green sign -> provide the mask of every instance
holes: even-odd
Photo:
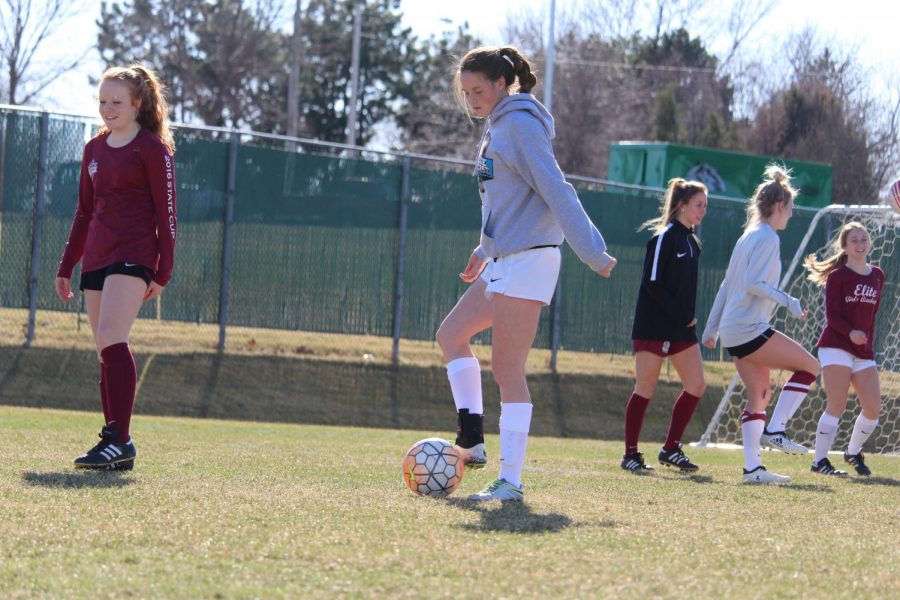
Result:
[[[803,206],[824,207],[832,202],[832,167],[826,164],[784,159],[705,148],[663,143],[622,142],[611,146],[608,179],[617,182],[664,188],[669,180],[676,177],[700,181],[707,185],[711,194],[740,199],[749,198],[761,181],[765,167],[774,162],[788,167],[792,174],[792,184],[801,191],[795,203]]]

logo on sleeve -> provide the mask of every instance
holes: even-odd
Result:
[[[88,168],[87,168],[89,176],[93,180],[96,173],[98,169],[98,163],[95,161],[97,160],[93,160],[88,164]]]
[[[493,159],[483,157],[479,157],[476,162],[475,171],[476,176],[481,181],[491,180],[494,178]]]

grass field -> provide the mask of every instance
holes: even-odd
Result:
[[[741,486],[739,452],[693,448],[689,453],[703,468],[692,478],[660,470],[650,477],[635,477],[618,469],[619,443],[534,436],[530,444],[524,505],[473,506],[462,498],[496,476],[497,437],[487,439],[492,464],[484,472],[467,475],[458,494],[444,501],[415,497],[402,486],[399,461],[414,440],[436,433],[138,416],[132,426],[140,456],[136,470],[127,474],[76,472],[70,459],[90,445],[97,428],[96,414],[0,406],[0,558],[0,597],[145,597],[149,598],[356,597],[546,597],[886,598],[900,595],[895,567],[900,554],[900,523],[897,518],[900,458],[871,456],[874,478],[829,479],[809,473],[807,459],[767,453],[765,464],[796,479],[784,489]]]

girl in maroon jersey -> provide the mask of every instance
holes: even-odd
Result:
[[[74,266],[83,259],[80,282],[100,363],[100,393],[105,422],[97,445],[74,461],[76,468],[132,469],[136,451],[129,434],[136,384],[136,366],[128,344],[130,330],[143,303],[160,295],[172,275],[177,221],[172,136],[167,123],[168,113],[163,86],[153,71],[137,64],[126,68],[110,68],[102,76],[99,88],[99,111],[105,127],[85,145],[79,184],[79,197],[72,228],[57,272],[56,293],[66,303],[74,297],[70,282]]]
[[[812,254],[807,257],[804,264],[809,271],[809,280],[825,286],[826,306],[826,325],[817,343],[823,383],[827,398],[827,406],[818,423],[812,472],[828,475],[847,475],[846,471],[835,469],[827,457],[838,431],[839,420],[846,407],[851,384],[860,400],[861,411],[856,420],[844,458],[861,475],[871,475],[860,450],[877,426],[881,403],[880,382],[873,348],[875,319],[880,303],[885,274],[880,268],[867,262],[872,240],[863,224],[854,221],[844,225],[833,245],[830,257],[820,261]]]

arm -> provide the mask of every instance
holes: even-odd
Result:
[[[176,192],[174,159],[161,144],[152,148],[147,151],[145,166],[156,215],[159,259],[159,265],[153,280],[160,286],[166,286],[170,278],[174,265],[174,255],[177,227]]]
[[[849,337],[850,331],[854,329],[848,321],[843,317],[842,312],[843,305],[842,300],[841,277],[838,271],[836,270],[830,273],[826,281],[825,290],[826,305],[825,303],[826,320],[827,324],[836,332],[846,337]]]
[[[717,293],[706,324],[702,337],[703,344],[709,347],[714,347],[717,340],[721,318],[727,298],[726,284],[727,278],[727,273],[726,278],[722,283]]]
[[[674,322],[687,327],[695,316],[687,312],[674,298],[663,283],[663,273],[671,264],[676,245],[674,236],[663,232],[648,244],[642,279],[641,286],[655,302],[658,307]]]
[[[57,272],[57,278],[71,279],[73,268],[82,258],[87,235],[94,208],[94,196],[93,183],[87,167],[91,161],[91,152],[88,144],[84,150],[79,181],[78,202],[70,232]]]
[[[517,120],[511,130],[515,145],[516,156],[511,165],[529,186],[538,193],[553,213],[567,241],[580,260],[596,271],[601,270],[613,260],[607,252],[605,241],[584,210],[573,187],[566,181],[555,159],[549,137],[538,122],[530,116]]]
[[[766,281],[766,274],[769,266],[774,262],[780,262],[780,252],[777,238],[767,237],[753,249],[750,260],[746,268],[744,279],[744,287],[749,293],[758,297],[770,300],[782,306],[787,307],[790,314],[799,319],[804,313],[800,301]]]

